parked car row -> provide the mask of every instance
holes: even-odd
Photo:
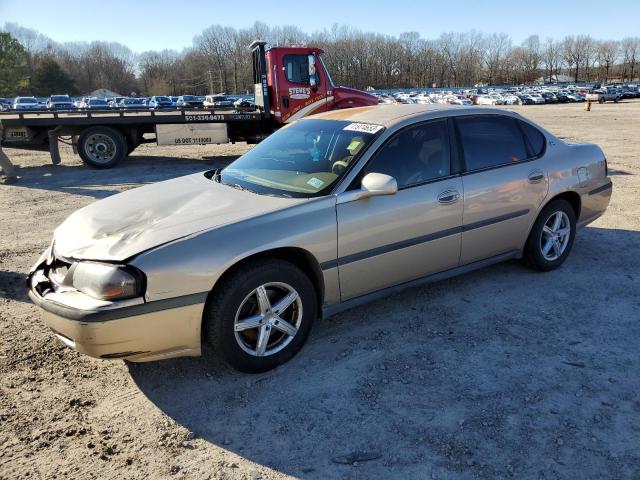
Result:
[[[430,104],[491,105],[533,105],[580,102],[585,101],[587,95],[599,94],[598,99],[605,98],[614,101],[630,98],[640,98],[640,89],[639,85],[611,86],[601,86],[589,88],[569,85],[565,87],[552,86],[487,88],[443,90],[432,92],[417,91],[411,92],[373,92],[379,99],[379,104],[406,103]]]
[[[564,87],[552,86],[524,86],[442,90],[435,92],[418,91],[408,92],[371,92],[378,97],[381,104],[399,103],[477,105],[533,105],[581,102],[586,100],[599,101],[611,100],[616,102],[625,99],[640,98],[640,86],[635,84],[620,86],[612,85],[585,87],[570,85]],[[157,110],[177,108],[236,109],[253,109],[255,105],[252,97],[217,94],[204,96],[193,95],[138,97],[118,97],[106,98],[88,97],[72,98],[68,95],[53,95],[48,98],[25,97],[7,98],[0,98],[0,110],[42,111],[101,110]]]
[[[156,110],[182,108],[214,108],[218,109],[251,108],[255,106],[253,98],[225,95],[219,94],[215,95],[199,96],[193,95],[171,96],[133,97],[113,97],[109,98],[87,97],[72,98],[68,95],[53,95],[48,98],[27,97],[5,98],[0,98],[0,111],[14,110],[27,111],[61,111],[59,112],[78,110]]]

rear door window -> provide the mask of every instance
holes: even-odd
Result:
[[[529,143],[531,150],[532,157],[536,157],[541,156],[543,152],[545,147],[545,138],[543,134],[536,128],[526,122],[518,121]]]
[[[526,146],[522,132],[513,118],[499,115],[480,115],[456,118],[456,121],[467,171],[473,171],[511,164],[524,160],[528,157]]]

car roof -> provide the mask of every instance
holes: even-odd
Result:
[[[414,117],[431,116],[437,117],[445,116],[449,113],[470,113],[474,114],[481,113],[499,113],[509,115],[509,111],[484,108],[480,108],[476,106],[472,108],[457,105],[437,104],[396,104],[386,105],[378,105],[335,110],[314,115],[306,118],[350,121],[355,122],[370,123],[390,127]]]

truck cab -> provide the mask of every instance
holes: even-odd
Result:
[[[321,57],[323,50],[315,47],[274,47],[265,51],[265,42],[254,42],[252,46],[254,61],[255,95],[257,108],[272,117],[272,121],[281,124],[286,124],[308,115],[336,109],[377,105],[378,101],[377,97],[355,89],[335,86]]]

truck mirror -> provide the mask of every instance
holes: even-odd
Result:
[[[308,66],[309,82],[311,86],[316,86],[318,82],[317,81],[316,71],[315,64],[315,57],[313,54],[309,54],[311,55],[308,55]]]

